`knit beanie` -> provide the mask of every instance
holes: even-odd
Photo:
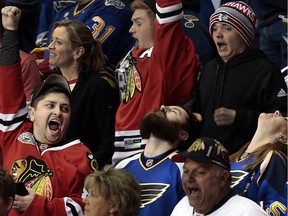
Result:
[[[253,41],[255,32],[255,28],[256,18],[255,14],[251,7],[241,1],[236,1],[234,2],[229,2],[222,5],[212,14],[210,18],[209,29],[210,35],[212,36],[213,25],[218,22],[219,22],[230,25],[231,27],[235,29],[249,47],[253,47]]]

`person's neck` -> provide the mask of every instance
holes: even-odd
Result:
[[[150,138],[149,138],[144,150],[144,156],[149,157],[154,157],[164,153],[170,150],[171,149],[176,148],[177,145],[176,144],[172,144],[167,141],[157,138],[152,135],[151,134]]]
[[[62,75],[69,81],[73,80],[78,79],[79,74],[79,70],[73,67],[72,68],[70,67],[68,68],[60,68]]]
[[[258,131],[257,130],[253,137],[249,145],[246,150],[247,153],[251,153],[261,146],[262,146],[269,143],[273,143],[276,136],[272,135],[265,134],[261,133]]]

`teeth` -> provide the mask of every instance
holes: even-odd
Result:
[[[54,131],[55,131],[59,130],[60,126],[60,122],[57,120],[54,119],[50,121],[49,124],[49,128]]]
[[[188,188],[188,191],[190,195],[194,194],[194,195],[198,193],[199,191],[199,189],[195,188]]]

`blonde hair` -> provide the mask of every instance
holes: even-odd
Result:
[[[89,189],[97,188],[101,196],[107,200],[109,200],[113,205],[119,207],[115,215],[122,216],[134,216],[140,208],[141,202],[141,189],[140,185],[134,175],[124,169],[115,169],[113,165],[106,165],[103,169],[99,171],[97,170],[93,173],[87,176],[84,183],[85,188],[89,191]]]

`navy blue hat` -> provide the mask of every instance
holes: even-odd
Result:
[[[230,171],[230,168],[229,153],[221,143],[215,139],[204,137],[199,139],[193,142],[193,143],[187,150],[172,157],[172,160],[176,162],[184,162],[186,158],[188,158],[194,161],[205,163],[215,164],[220,166]]]

